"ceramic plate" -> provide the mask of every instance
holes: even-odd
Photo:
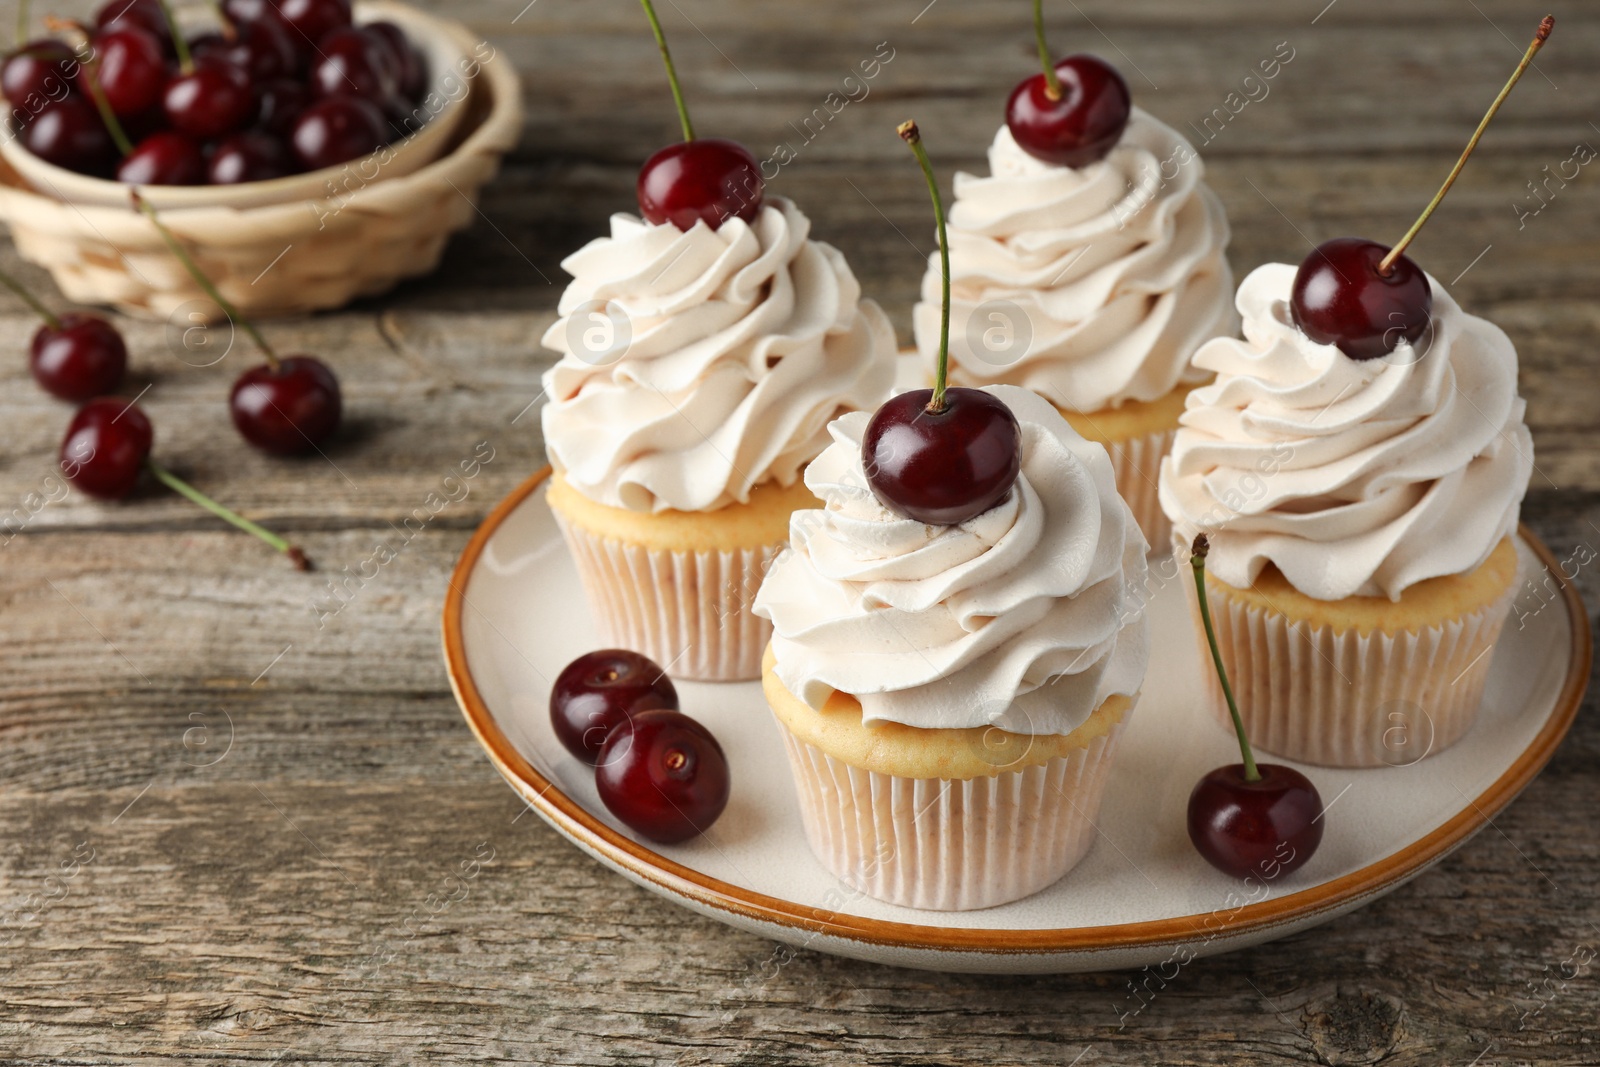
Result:
[[[1199,699],[1203,668],[1178,578],[1165,581],[1151,602],[1155,663],[1119,749],[1090,854],[1068,877],[1037,895],[1005,906],[960,914],[892,907],[861,895],[825,872],[807,847],[780,737],[757,684],[677,683],[683,708],[714,731],[730,759],[733,782],[730,805],[708,835],[670,848],[643,842],[615,820],[598,800],[589,768],[570,757],[554,738],[546,708],[551,681],[571,659],[601,646],[577,575],[541,490],[547,470],[528,480],[490,515],[466,548],[450,583],[443,620],[445,654],[452,685],[469,724],[498,770],[539,815],[586,852],[647,889],[729,924],[788,944],[881,963],[950,971],[1053,972],[1180,966],[1189,959],[1267,941],[1327,921],[1398,887],[1466,841],[1512,800],[1542,768],[1572,722],[1589,674],[1590,640],[1585,610],[1545,547],[1524,528],[1517,545],[1527,583],[1493,656],[1482,715],[1465,740],[1422,761],[1388,767],[1358,771],[1303,767],[1327,802],[1325,838],[1316,856],[1295,874],[1248,889],[1207,866],[1194,851],[1184,830],[1187,793],[1206,770],[1239,759],[1236,743]]]

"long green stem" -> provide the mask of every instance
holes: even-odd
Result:
[[[202,493],[152,460],[146,460],[151,472],[159,481],[201,507],[234,526],[260,539],[279,552],[285,555],[301,570],[311,570],[311,564],[303,551],[283,538],[246,519]]]
[[[1195,539],[1191,559],[1202,622],[1214,664],[1236,732],[1242,755],[1246,781],[1259,781],[1260,777],[1220,652],[1216,639],[1204,579],[1204,561],[1210,547],[1206,535],[1200,534]]]
[[[191,74],[194,69],[193,60],[185,36],[174,15],[168,0],[157,0],[161,9],[172,38],[175,53],[181,74]]]
[[[684,141],[689,142],[694,140],[695,136],[687,107],[664,34],[651,0],[640,0],[651,25],[667,74],[682,126]]]
[[[0,283],[10,289],[28,304],[51,328],[59,330],[62,326],[61,320],[41,302],[15,278],[8,273],[0,271]]]
[[[950,265],[945,213],[937,181],[920,137],[920,132],[914,120],[906,120],[897,129],[898,134],[910,146],[920,165],[931,197],[936,217],[941,267],[942,290],[941,311],[941,327],[934,390],[928,406],[929,413],[940,413],[946,408],[945,397],[948,376],[950,305]]]
[[[1052,101],[1061,99],[1062,87],[1054,66],[1046,41],[1042,11],[1042,0],[1034,0],[1034,25],[1037,47],[1047,86],[1047,94]]]
[[[230,320],[237,323],[245,330],[265,356],[269,365],[275,369],[279,366],[279,359],[274,349],[249,319],[242,315],[236,307],[225,298],[160,219],[155,209],[134,190],[130,195],[134,206],[148,217],[155,226],[170,250],[204,292],[220,307]]]
[[[1541,22],[1533,39],[1515,70],[1492,103],[1442,186],[1417,220],[1401,239],[1380,262],[1377,269],[1380,275],[1388,277],[1394,264],[1418,234],[1447,194],[1493,118],[1553,30],[1554,17],[1547,15]]]

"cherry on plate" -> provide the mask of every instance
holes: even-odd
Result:
[[[1403,341],[1413,345],[1426,334],[1431,321],[1432,291],[1426,275],[1411,259],[1401,254],[1385,276],[1378,267],[1392,249],[1377,242],[1358,238],[1337,238],[1321,244],[1301,262],[1292,287],[1290,305],[1295,324],[1314,342],[1335,345],[1351,359],[1364,360],[1384,357]]]
[[[124,339],[112,325],[98,316],[76,312],[67,312],[57,316],[57,324],[45,323],[34,334],[30,348],[30,371],[40,386],[53,395],[66,400],[80,402],[111,392],[120,386],[125,375],[128,358]]]
[[[607,649],[588,653],[569,664],[556,679],[550,697],[550,716],[555,735],[571,754],[589,764],[596,764],[605,741],[613,730],[639,712],[664,709],[675,710],[679,707],[678,696],[671,680],[657,663],[637,652],[621,649]]]
[[[1084,54],[1065,57],[1054,68],[1061,87],[1060,98],[1052,98],[1048,82],[1043,72],[1027,78],[1014,89],[1006,105],[1006,123],[1019,146],[1040,160],[1062,166],[1081,167],[1103,158],[1119,141],[1131,115],[1131,96],[1124,80],[1115,69],[1096,56]]]
[[[1192,791],[1187,806],[1187,831],[1198,852],[1217,869],[1240,878],[1270,879],[1291,873],[1311,858],[1323,837],[1322,802],[1313,784],[1299,771],[1283,765],[1257,764],[1258,780],[1249,780],[1243,763],[1216,768],[1201,778]]]
[[[230,395],[230,411],[237,430],[249,443],[268,452],[286,456],[311,451],[327,442],[339,427],[342,413],[342,396],[337,378],[323,362],[308,355],[296,355],[252,368],[238,378]]]
[[[646,838],[665,844],[678,843],[707,831],[725,809],[731,788],[727,759],[715,738],[702,724],[676,710],[663,710],[640,712],[614,729],[603,746],[595,769],[597,790],[606,807],[622,822]]]
[[[64,474],[73,485],[90,496],[105,499],[121,499],[132,491],[145,467],[153,444],[153,428],[144,413],[132,402],[116,397],[102,397],[88,401],[72,419],[61,445],[58,458]]]
[[[998,504],[1014,485],[1021,466],[1021,432],[1015,416],[1001,400],[982,390],[956,387],[945,390],[945,408],[937,413],[929,410],[933,389],[912,390],[892,398],[875,412],[862,438],[862,461],[869,485],[884,507],[903,517],[933,525],[955,525],[974,517]]]
[[[764,198],[764,185],[759,166],[751,153],[739,143],[719,138],[702,138],[669,145],[652,155],[640,171],[636,189],[642,216],[653,224],[671,223],[685,232],[702,220],[714,230],[732,216],[751,222],[760,211]]]

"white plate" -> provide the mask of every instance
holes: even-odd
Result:
[[[1316,856],[1297,873],[1249,892],[1202,861],[1186,837],[1185,814],[1188,791],[1208,769],[1239,759],[1235,741],[1202,704],[1202,665],[1178,579],[1166,582],[1152,600],[1154,667],[1118,752],[1098,827],[1100,838],[1080,866],[1053,887],[1019,902],[973,913],[926,912],[879,903],[844,886],[817,864],[806,844],[783,747],[758,684],[677,683],[683,708],[714,731],[730,759],[733,782],[730,805],[708,835],[677,847],[642,843],[598,801],[590,769],[568,755],[553,736],[546,711],[550,682],[571,659],[601,646],[573,565],[540,489],[546,470],[527,481],[489,516],[464,552],[453,577],[444,614],[445,654],[454,690],[470,725],[500,771],[537,812],[579,847],[644,887],[736,927],[798,946],[888,964],[952,971],[1067,972],[1151,966],[1165,972],[1189,959],[1282,937],[1349,911],[1417,876],[1487,824],[1541,769],[1572,722],[1589,675],[1590,641],[1586,612],[1543,545],[1524,528],[1518,546],[1524,575],[1550,575],[1543,601],[1526,591],[1494,654],[1480,721],[1463,741],[1412,766],[1355,771],[1303,766],[1328,804],[1326,835]]]

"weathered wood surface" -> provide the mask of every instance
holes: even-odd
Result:
[[[228,428],[222,396],[243,355],[200,369],[171,356],[161,326],[127,324],[163,460],[253,516],[294,533],[325,568],[303,576],[167,495],[104,508],[74,497],[46,505],[0,553],[0,1063],[429,1063],[433,1062],[853,1064],[1179,1063],[1595,1064],[1597,1019],[1600,874],[1600,730],[1590,705],[1544,775],[1485,833],[1427,875],[1358,913],[1277,944],[1193,964],[1123,1027],[1129,975],[1014,979],[916,974],[784,950],[664,903],[600,868],[518,807],[460,721],[440,666],[436,627],[449,566],[486,510],[540,462],[533,401],[564,256],[630,203],[635,166],[676,127],[637,6],[594,0],[434,0],[483,31],[522,72],[528,102],[527,137],[437,275],[342,313],[269,327],[283,343],[329,355],[346,382],[352,430],[326,460],[272,461],[250,452]],[[1337,233],[1395,236],[1431,193],[1544,8],[1510,0],[1300,1],[1086,0],[1050,6],[1057,48],[1101,50],[1124,66],[1141,105],[1181,127],[1201,120],[1282,40],[1296,57],[1203,151],[1235,228],[1234,262],[1241,271]],[[866,98],[843,109],[772,185],[798,199],[908,336],[909,308],[932,236],[920,181],[892,130],[906,116],[919,118],[941,172],[979,163],[1007,88],[1030,68],[1023,2],[807,0],[804,4],[670,0],[661,6],[702,129],[742,138],[765,155],[883,41],[895,50]],[[1585,5],[1559,3],[1557,37],[1500,118],[1416,254],[1471,309],[1501,322],[1519,346],[1539,465],[1525,515],[1559,554],[1600,542],[1596,173],[1582,172],[1520,229],[1515,206],[1581,142],[1600,143],[1599,31]],[[33,324],[9,295],[0,313],[0,514],[41,491],[67,413],[28,382],[20,353]],[[483,440],[495,459],[414,538],[395,530]],[[327,616],[326,583],[382,542],[401,551],[339,614]],[[447,876],[490,854],[463,889]],[[1600,585],[1589,569],[1579,579],[1592,605]]]

